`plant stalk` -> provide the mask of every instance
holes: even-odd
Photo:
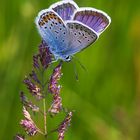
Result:
[[[47,126],[46,119],[47,119],[46,116],[46,99],[44,97],[43,101],[43,105],[44,113],[44,132],[46,136],[47,134],[47,127],[46,124]]]
[[[45,88],[44,83],[44,68],[41,73],[42,81],[42,92],[44,96],[43,103],[43,110],[44,124],[44,134],[46,137],[47,133],[47,118],[46,114],[47,116],[46,109],[46,102],[45,95],[44,86]]]

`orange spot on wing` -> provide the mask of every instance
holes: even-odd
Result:
[[[43,26],[45,23],[42,21],[40,21],[39,24],[41,26]]]

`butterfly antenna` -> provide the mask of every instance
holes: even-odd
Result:
[[[79,64],[83,70],[87,72],[87,68],[82,64],[78,58],[74,57],[73,57]]]
[[[79,80],[78,76],[78,72],[77,71],[75,62],[72,60],[73,65],[74,69],[75,77],[77,81]]]

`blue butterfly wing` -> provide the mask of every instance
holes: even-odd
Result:
[[[61,1],[54,4],[50,6],[50,9],[53,9],[65,22],[65,20],[69,20],[73,17],[72,16],[74,13],[78,8],[77,4],[73,1],[71,0],[64,1],[66,0],[62,1]]]
[[[57,52],[63,51],[65,48],[65,47],[68,43],[67,44],[68,39],[66,39],[68,34],[67,28],[64,23],[60,16],[52,10],[42,10],[38,15],[35,22],[37,26],[39,32],[43,40],[47,43],[49,47],[51,52],[55,55],[56,58],[58,54]]]
[[[68,46],[69,46],[65,52],[66,55],[72,55],[76,53],[81,51],[86,48],[97,40],[98,36],[96,32],[95,32],[91,29],[85,25],[79,22],[75,21],[68,21],[66,25],[67,25],[67,27],[69,30],[69,37],[70,41]]]
[[[92,8],[79,8],[79,9],[75,14],[73,18],[73,20],[75,20],[81,22],[91,28],[100,35],[109,25],[111,21],[111,19],[105,12]]]

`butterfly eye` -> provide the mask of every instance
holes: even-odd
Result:
[[[67,62],[71,60],[70,56],[66,56],[65,60],[67,61]]]

